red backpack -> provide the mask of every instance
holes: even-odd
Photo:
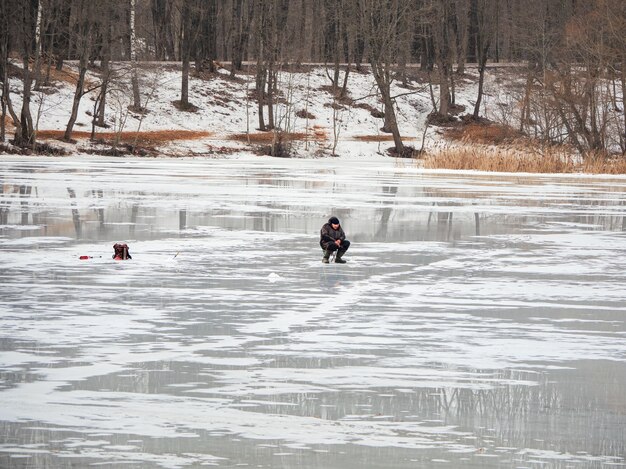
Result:
[[[114,260],[123,260],[132,259],[128,249],[128,245],[125,243],[117,243],[113,245],[114,251],[114,255],[112,256]]]

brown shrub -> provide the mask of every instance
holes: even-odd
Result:
[[[475,143],[496,145],[506,143],[510,143],[523,137],[522,133],[510,127],[498,124],[488,123],[472,122],[465,125],[450,128],[445,131],[445,134],[448,138],[466,143]]]
[[[247,142],[255,144],[267,144],[273,142],[275,137],[273,132],[260,132],[256,133],[252,133],[248,134],[244,133],[234,134],[227,137],[231,140],[248,143]],[[281,132],[280,137],[282,142],[305,140],[307,139],[312,140],[321,141],[326,139],[326,132],[318,127],[314,126],[312,134],[307,135],[305,132]]]
[[[353,106],[360,109],[363,109],[369,111],[373,118],[384,118],[384,112],[383,112],[369,104],[365,103],[359,103]]]
[[[368,142],[374,142],[393,141],[393,135],[365,135],[363,136],[355,136],[354,139],[359,141]],[[402,138],[402,141],[413,141],[416,139],[413,137],[408,137]]]
[[[300,110],[296,112],[296,116],[303,119],[315,119],[316,117],[312,114],[310,112],[306,111],[303,109]]]
[[[492,124],[473,123],[460,127],[456,127],[446,130],[445,136],[453,140],[459,140],[466,143],[481,143],[487,145],[498,145],[515,141],[523,137],[522,133],[508,126],[497,124]]]
[[[462,147],[445,149],[436,153],[427,155],[424,161],[424,168],[435,169],[473,170],[485,171],[502,172],[553,173],[573,173],[579,170],[569,153],[557,148],[549,148],[542,152],[530,150],[526,152],[515,151],[509,148],[492,148],[476,147],[472,148]]]
[[[212,135],[212,132],[200,131],[176,130],[160,130],[162,131],[126,132],[119,133],[120,141],[127,143],[132,143],[136,142],[144,145],[155,144],[160,144],[178,140],[188,140],[204,138]],[[38,138],[55,139],[63,138],[64,130],[40,130],[37,134]],[[104,141],[112,141],[119,135],[113,132],[95,132],[95,138]],[[91,138],[91,132],[85,131],[74,131],[71,135],[75,138]]]
[[[198,111],[199,109],[198,107],[190,103],[184,104],[179,100],[175,100],[177,101],[172,101],[172,105],[177,109],[181,111],[194,113]]]
[[[65,156],[69,153],[61,148],[55,147],[46,143],[37,143],[28,147],[21,147],[11,146],[4,144],[0,144],[0,153],[26,155],[31,155],[35,154],[40,155],[61,156]]]

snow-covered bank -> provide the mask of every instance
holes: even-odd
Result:
[[[106,115],[107,128],[95,128],[111,141],[117,132],[204,131],[210,133],[208,137],[158,142],[153,145],[159,154],[172,156],[226,154],[232,151],[255,151],[255,148],[231,139],[236,134],[257,133],[258,109],[253,95],[254,75],[242,75],[233,81],[223,69],[208,79],[190,76],[189,101],[198,108],[196,112],[187,112],[176,109],[174,102],[180,99],[180,70],[175,66],[145,64],[140,74],[142,102],[149,112],[144,115],[128,111],[132,94],[125,64],[118,64],[119,77],[110,91]],[[372,110],[383,110],[372,74],[353,71],[349,76],[348,96],[354,102],[336,101],[328,90],[329,81],[325,67],[321,66],[305,72],[280,72],[278,87],[282,91],[275,110],[277,126],[285,131],[307,136],[294,143],[292,154],[301,157],[331,154],[334,146],[337,156],[364,156],[385,152],[392,144],[390,134],[382,133],[383,119],[372,116]],[[391,92],[396,97],[398,124],[406,143],[417,148],[440,146],[441,136],[437,129],[431,127],[422,143],[427,116],[433,110],[428,86],[415,77],[416,81],[409,81],[406,86],[396,81]],[[72,81],[56,80],[53,86],[34,93],[32,107],[39,132],[43,135],[64,131],[70,114],[74,90]],[[99,89],[95,90],[83,97],[74,131],[83,133],[91,131],[95,100]],[[476,94],[476,76],[471,73],[457,79],[456,99],[459,106],[472,107]],[[53,139],[52,143],[72,153],[102,149],[102,145],[93,145],[80,136],[78,144],[65,144]],[[14,78],[11,82],[12,99],[17,110],[20,105],[21,81]],[[87,82],[97,83],[100,78],[93,71],[88,73]],[[496,84],[493,78],[487,81],[487,90],[494,86],[494,95]],[[306,110],[312,117],[307,119],[296,116]],[[486,110],[491,104],[488,95],[485,99]],[[72,65],[68,65],[68,71],[72,73]]]

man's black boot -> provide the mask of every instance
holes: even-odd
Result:
[[[348,261],[343,260],[342,257],[345,253],[347,251],[343,251],[339,250],[336,255],[335,262],[336,263],[344,264]]]
[[[330,250],[326,250],[324,251],[324,255],[322,261],[322,262],[327,264],[329,263],[329,259],[331,252]]]

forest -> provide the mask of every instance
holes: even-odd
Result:
[[[35,145],[36,132],[31,105],[31,92],[49,84],[55,70],[61,70],[66,60],[76,64],[78,76],[72,112],[67,122],[65,137],[70,140],[80,100],[87,92],[98,92],[98,105],[93,122],[103,126],[108,90],[114,77],[111,65],[119,61],[131,64],[133,107],[141,112],[140,83],[136,76],[143,63],[181,63],[179,110],[193,108],[188,95],[189,75],[212,74],[218,66],[227,68],[232,76],[254,73],[260,130],[274,129],[273,106],[281,92],[276,73],[310,64],[325,64],[333,94],[340,96],[345,93],[350,73],[372,73],[384,108],[384,127],[393,137],[397,153],[405,151],[396,123],[391,83],[404,81],[416,70],[431,89],[433,109],[429,117],[434,125],[445,125],[455,112],[455,84],[470,64],[477,70],[478,88],[474,109],[467,110],[466,119],[481,120],[482,83],[488,63],[519,64],[519,79],[525,85],[514,103],[518,118],[510,125],[545,142],[567,144],[580,154],[626,154],[626,3],[622,0],[156,0],[3,0],[0,4],[0,80],[2,84],[1,140],[7,141],[7,120],[15,126],[12,143],[19,146]],[[19,106],[12,104],[11,76],[21,79]],[[86,71],[98,71],[99,83],[85,83]]]

